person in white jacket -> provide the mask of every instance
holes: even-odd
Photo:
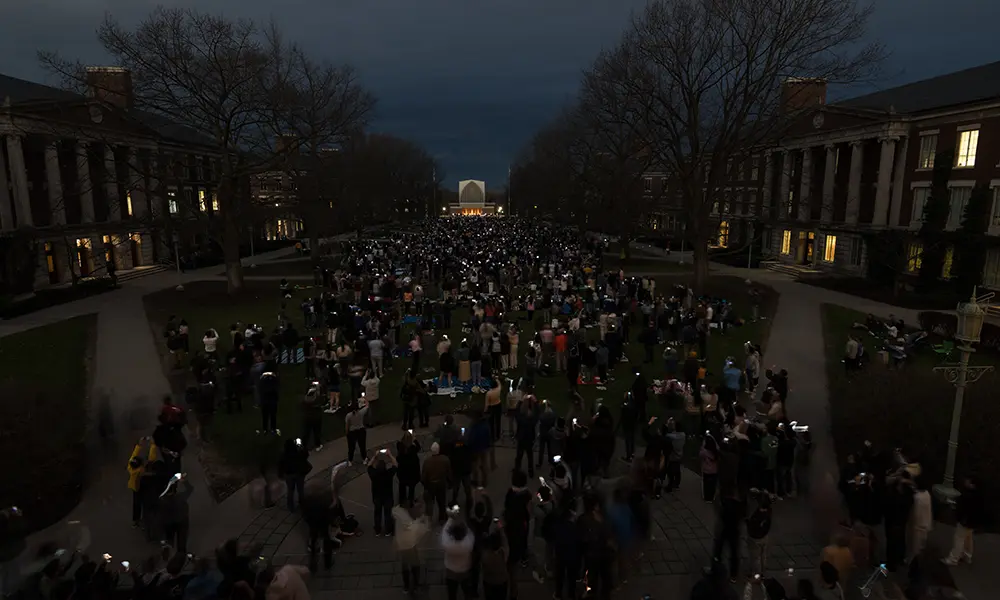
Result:
[[[298,565],[285,565],[276,571],[271,582],[267,587],[265,595],[265,600],[311,600],[311,596],[305,580],[309,573],[308,567]]]
[[[394,545],[401,562],[401,568],[404,590],[408,594],[415,595],[419,587],[419,576],[422,563],[418,545],[430,529],[430,523],[424,512],[423,505],[419,502],[409,509],[399,505],[392,510],[395,527]]]
[[[205,334],[203,338],[203,342],[206,354],[212,358],[216,358],[217,347],[219,336],[217,332],[214,328],[210,328]]]
[[[379,389],[380,379],[377,373],[372,369],[368,369],[361,381],[364,393],[364,398],[368,406],[367,421],[367,425],[371,427],[378,425],[377,417],[377,413],[379,394]]]
[[[909,524],[909,559],[911,560],[921,555],[926,546],[928,534],[933,527],[932,498],[926,487],[925,477],[919,476],[914,479],[916,490],[913,497],[913,505],[910,513]]]
[[[448,600],[457,600],[458,590],[461,586],[465,600],[470,600],[476,596],[476,584],[471,577],[471,572],[473,560],[472,554],[475,540],[474,535],[466,523],[459,515],[458,506],[452,508],[449,518],[441,532],[440,540],[444,555],[445,576]]]

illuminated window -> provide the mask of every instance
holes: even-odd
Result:
[[[176,190],[172,189],[167,191],[168,208],[169,214],[177,214],[178,210],[178,205],[176,197]]]
[[[922,244],[913,242],[908,245],[907,254],[907,260],[906,269],[908,273],[916,273],[920,270],[922,263],[922,253],[923,251]]]
[[[934,163],[937,147],[938,139],[938,135],[934,134],[922,135],[920,141],[920,147],[918,168],[923,169],[933,169]]]
[[[979,133],[978,128],[959,132],[959,139],[955,167],[974,167],[975,165]]]
[[[730,225],[728,221],[721,221],[719,225],[719,229],[716,247],[725,248],[728,246],[728,242],[730,230]]]
[[[133,209],[131,193],[127,191],[126,196],[126,200],[127,216],[134,216]]]
[[[941,278],[945,279],[950,279],[951,271],[953,262],[954,254],[954,247],[948,247],[946,250],[942,266]]]
[[[836,253],[837,237],[833,235],[827,235],[825,239],[824,254],[824,261],[830,263],[835,262]]]
[[[199,211],[204,212],[208,211],[208,206],[206,200],[206,195],[204,190],[198,190]]]
[[[790,255],[791,235],[791,230],[783,230],[782,236],[781,253],[785,255]]]
[[[217,193],[213,192],[211,196],[212,211],[218,213],[219,211],[219,203]],[[331,201],[331,208],[333,207]]]
[[[44,246],[44,250],[46,258],[47,267],[47,271],[50,275],[55,272],[55,265],[53,247],[50,242],[45,242]]]

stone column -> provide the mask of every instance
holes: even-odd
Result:
[[[146,219],[149,213],[149,208],[146,190],[144,165],[138,153],[137,149],[130,149],[128,158],[129,170],[129,176],[127,189],[131,199],[132,217],[139,219]]]
[[[81,205],[81,223],[93,223],[95,219],[95,211],[93,197],[92,183],[89,164],[88,146],[86,142],[77,141],[76,149],[77,186],[78,186]]]
[[[789,151],[783,151],[781,154],[780,173],[779,202],[778,206],[779,218],[783,220],[789,218],[789,199],[791,180],[792,157]]]
[[[834,195],[836,175],[837,152],[837,148],[835,144],[830,144],[825,147],[826,151],[826,158],[823,185],[821,215],[821,223],[830,223],[833,219]]]
[[[802,151],[802,167],[800,180],[798,206],[798,221],[807,221],[811,219],[811,185],[812,163],[812,148],[807,148]]]
[[[58,144],[55,141],[46,145],[45,152],[45,164],[47,180],[49,206],[51,211],[52,217],[51,221],[53,225],[66,225],[66,217],[65,198],[63,194],[63,189],[59,164]]]
[[[904,137],[902,141],[902,145],[900,149],[896,154],[890,211],[889,223],[889,227],[908,226],[910,222],[900,223],[901,211],[903,197],[906,162],[908,147],[908,137]]]
[[[20,136],[12,135],[6,137],[6,144],[13,198],[16,208],[16,215],[18,227],[32,227],[33,223],[28,186],[28,180],[23,150],[23,142]]]
[[[48,287],[51,283],[49,276],[47,258],[45,250],[45,240],[38,240],[36,243],[36,251],[37,255],[36,264],[34,272],[34,289]]]
[[[6,170],[3,166],[3,149],[0,147],[0,228],[4,231],[9,231],[15,229],[14,209],[12,203],[13,199],[11,194]]]
[[[104,154],[105,183],[106,195],[109,213],[108,218],[109,221],[121,221],[123,213],[122,206],[124,199],[119,197],[119,191],[117,179],[117,172],[114,149],[111,145],[105,145]]]
[[[764,170],[764,178],[762,188],[762,193],[760,213],[761,217],[767,217],[770,213],[773,190],[773,161],[772,152],[769,150],[764,153],[763,158],[764,158],[762,167]]]
[[[881,138],[881,152],[877,182],[875,206],[872,222],[873,226],[886,226],[890,204],[890,196],[892,180],[892,170],[894,162],[897,138],[893,137]]]
[[[852,151],[849,178],[846,213],[846,223],[854,226],[858,223],[860,208],[860,193],[863,159],[863,141],[858,140],[851,142]]]
[[[91,237],[91,254],[93,262],[93,269],[96,275],[104,276],[107,264],[107,247],[103,239],[103,235],[95,235]]]

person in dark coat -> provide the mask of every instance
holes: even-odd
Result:
[[[396,457],[398,465],[397,476],[399,487],[399,505],[409,508],[415,503],[415,489],[420,480],[421,475],[419,453],[421,449],[420,443],[416,440],[411,432],[407,430],[396,444]]]

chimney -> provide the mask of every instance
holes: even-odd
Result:
[[[800,78],[788,77],[781,83],[781,103],[780,110],[782,114],[805,109],[825,104],[827,83],[825,79],[817,78]]]
[[[93,66],[86,69],[87,82],[90,96],[102,102],[113,105],[126,110],[131,109],[133,105],[133,92],[131,74],[127,69],[119,67],[99,67]]]

